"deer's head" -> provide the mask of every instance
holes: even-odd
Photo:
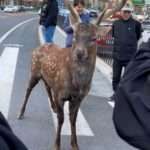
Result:
[[[73,26],[74,31],[73,42],[72,50],[73,54],[73,59],[79,63],[86,63],[91,57],[96,56],[96,46],[97,30],[98,26],[101,22],[102,20],[107,18],[117,11],[121,9],[124,5],[126,1],[127,0],[121,0],[121,2],[116,5],[116,7],[111,10],[109,10],[107,9],[108,5],[106,5],[106,6],[102,12],[99,16],[95,24],[89,23],[90,24],[82,23],[81,22],[80,18],[78,14],[71,4],[68,2],[67,4],[69,9],[71,13],[71,22]]]
[[[73,59],[80,63],[84,63],[88,61],[88,58],[89,60],[91,55],[94,51],[94,54],[96,54],[96,26],[92,24],[79,23],[75,28],[74,36],[73,41],[72,51],[73,53]]]

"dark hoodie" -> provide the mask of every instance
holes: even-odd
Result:
[[[115,104],[115,106],[113,114],[113,119],[116,130],[119,136],[131,145],[135,146],[141,150],[150,150],[150,38],[149,41],[140,45],[140,48],[133,59],[130,61],[126,69],[123,77],[120,83],[114,96]]]
[[[45,26],[46,28],[50,26],[56,26],[57,22],[58,10],[58,5],[57,0],[48,0],[48,2],[44,2],[41,8],[40,20],[40,24]]]

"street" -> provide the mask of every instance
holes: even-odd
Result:
[[[25,93],[30,75],[30,68],[31,56],[33,49],[39,46],[38,31],[38,15],[34,14],[27,13],[7,14],[0,12],[0,83],[0,109],[8,120],[12,128],[15,133],[25,144],[29,150],[52,150],[54,140],[55,136],[56,122],[56,117],[53,113],[49,107],[48,101],[48,97],[46,91],[42,82],[41,82],[36,86],[31,95],[25,114],[24,120],[17,120],[17,115],[20,109]],[[96,69],[95,72],[93,81],[92,88],[89,94],[82,103],[78,117],[77,124],[78,142],[81,150],[135,150],[119,138],[114,128],[112,120],[112,116],[113,108],[108,102],[108,97],[112,95],[111,84],[100,71]],[[67,117],[65,115],[66,119],[63,127],[62,138],[62,150],[70,150],[70,135],[68,121]],[[55,37],[58,44],[64,40],[60,34],[58,37],[59,31]]]

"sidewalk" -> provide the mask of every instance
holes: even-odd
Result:
[[[96,65],[95,72],[94,74],[92,86],[91,90],[89,94],[90,95],[104,97],[110,97],[113,93],[111,85],[111,67],[110,67],[99,58],[97,56]],[[59,46],[64,47],[65,45],[65,38],[66,36],[64,32],[57,26],[56,29],[54,36],[54,43],[58,44]],[[42,35],[40,27],[39,28],[39,35],[40,43],[43,44],[45,43],[43,38]]]

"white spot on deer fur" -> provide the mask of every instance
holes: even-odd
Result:
[[[57,75],[54,79],[56,83],[57,82],[58,78]]]
[[[35,65],[35,62],[31,63],[34,65]]]
[[[57,76],[61,75],[60,74],[59,70],[56,75]]]
[[[64,69],[60,70],[60,74],[64,74],[64,70],[62,70]]]
[[[66,61],[69,62],[69,57],[68,58],[67,56]]]

